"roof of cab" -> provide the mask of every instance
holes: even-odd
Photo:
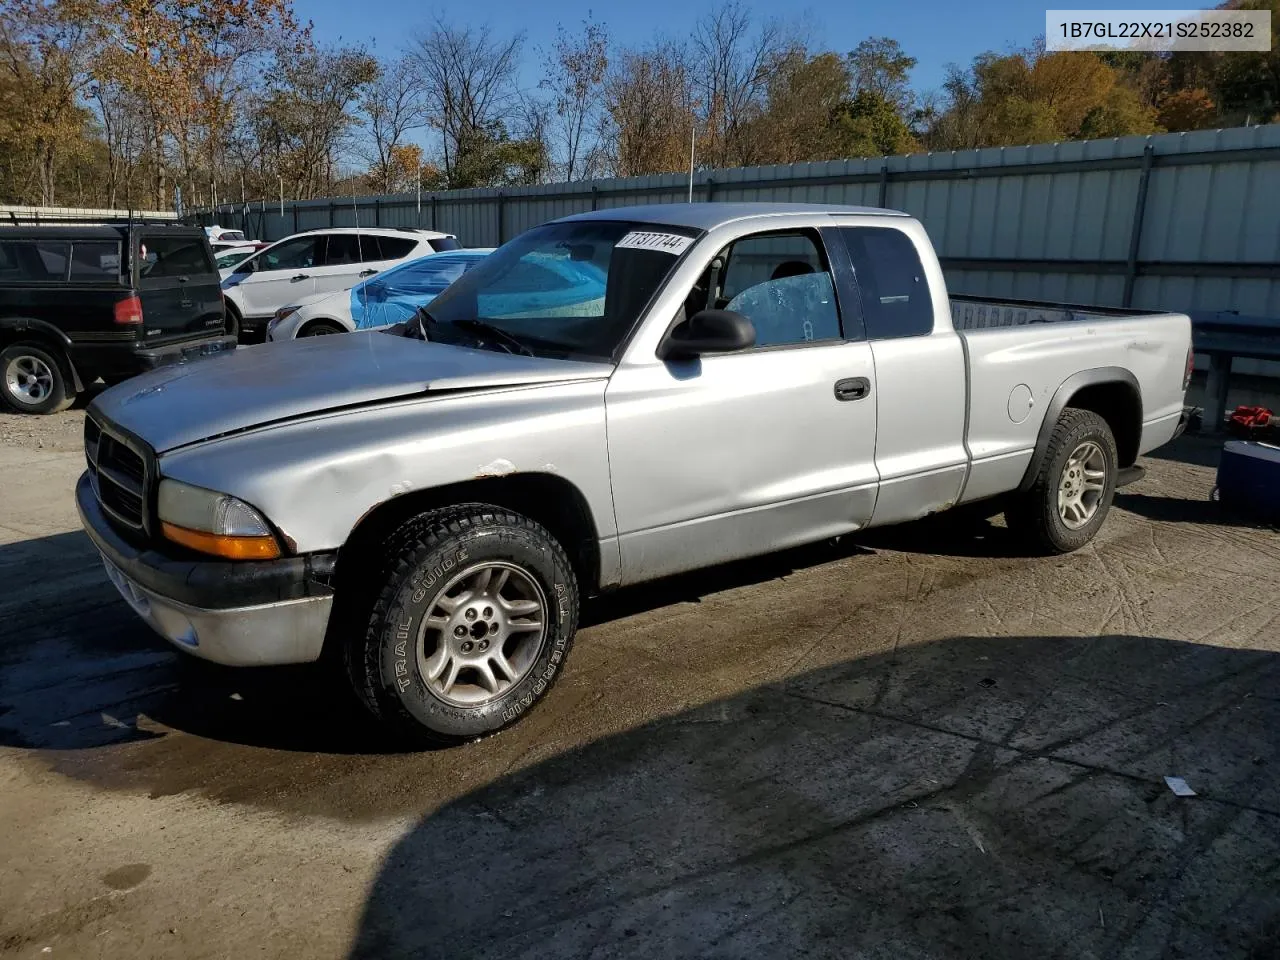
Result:
[[[698,202],[694,203],[675,203],[609,208],[563,217],[560,222],[582,220],[620,220],[676,226],[706,230],[737,220],[796,214],[907,216],[904,212],[889,209],[833,204],[792,203],[778,202]]]

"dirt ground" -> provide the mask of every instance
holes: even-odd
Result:
[[[1213,445],[1186,441],[1126,491],[1096,544],[1064,559],[1020,557],[1000,526],[976,521],[929,522],[676,579],[595,603],[561,682],[541,709],[507,733],[461,748],[413,754],[388,751],[361,715],[309,669],[242,672],[192,668],[150,634],[112,590],[73,513],[72,486],[82,466],[77,410],[51,419],[0,418],[0,958],[777,957],[1280,957],[1280,533],[1250,528],[1211,503]],[[1164,777],[1183,776],[1197,796],[1175,797]]]

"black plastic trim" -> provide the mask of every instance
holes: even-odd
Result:
[[[76,504],[86,533],[103,556],[139,586],[164,598],[202,609],[222,610],[334,594],[327,582],[334,570],[337,553],[318,553],[269,561],[232,561],[202,560],[128,543],[108,522],[98,503],[86,471],[79,479],[76,489]]]
[[[1052,434],[1064,409],[1075,394],[1084,388],[1112,383],[1123,383],[1131,387],[1137,396],[1141,398],[1140,385],[1132,372],[1120,367],[1104,367],[1080,371],[1070,377],[1060,385],[1048,404],[1039,431],[1034,453],[1018,488],[1018,492],[1027,492],[1034,483],[1047,452]]]

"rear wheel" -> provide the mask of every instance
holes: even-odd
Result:
[[[45,348],[29,343],[16,343],[0,351],[0,389],[7,404],[16,411],[32,414],[52,414],[68,408],[74,400],[76,394],[69,384],[62,364]]]
[[[342,327],[329,321],[321,320],[309,322],[296,336],[303,337],[318,336],[340,334],[346,332]]]
[[[1050,553],[1066,553],[1080,548],[1091,541],[1106,518],[1113,501],[1118,470],[1118,454],[1113,434],[1106,421],[1091,411],[1067,408],[1055,427],[1039,472],[1030,490],[1018,496],[1005,511],[1006,521],[1012,531],[1023,536],[1037,549]]]
[[[491,734],[517,721],[541,701],[557,678],[576,632],[579,588],[563,547],[538,523],[499,507],[471,504],[426,513],[406,523],[382,545],[386,563],[371,585],[372,603],[362,636],[352,638],[346,649],[347,668],[356,693],[374,715],[402,733],[422,741],[455,742]]]

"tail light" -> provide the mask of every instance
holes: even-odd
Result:
[[[1189,347],[1186,356],[1186,365],[1182,387],[1185,392],[1189,386],[1192,376],[1194,368],[1194,352],[1193,347]]]
[[[142,305],[140,299],[136,294],[125,299],[116,302],[114,306],[114,322],[119,325],[141,325],[143,321]]]

